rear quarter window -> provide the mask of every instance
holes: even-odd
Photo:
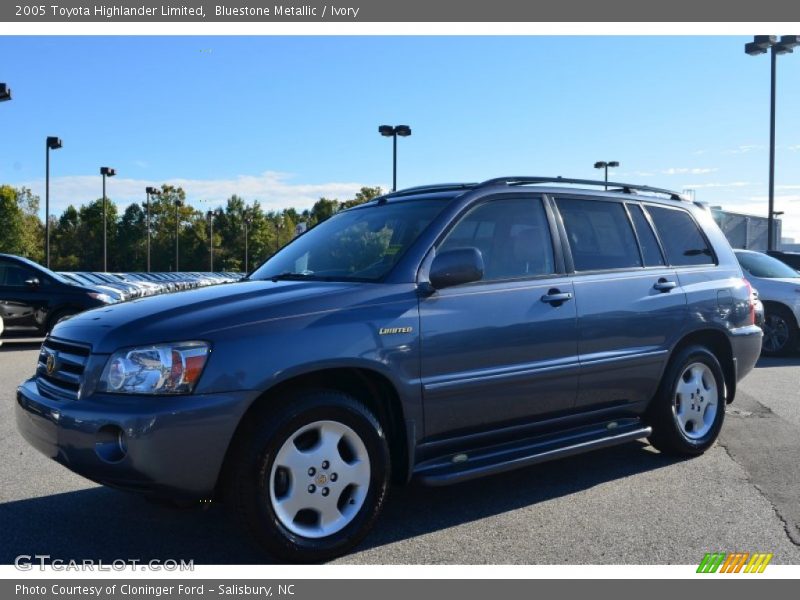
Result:
[[[705,238],[691,215],[685,210],[650,205],[645,208],[649,213],[655,226],[667,256],[668,263],[675,266],[715,265],[714,255]]]

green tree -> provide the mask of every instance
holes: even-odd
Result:
[[[43,241],[44,235],[44,227],[38,217],[39,199],[27,188],[15,188],[3,184],[0,188],[0,251],[27,257],[33,260],[41,262],[44,257]]]

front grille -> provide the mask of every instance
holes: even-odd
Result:
[[[59,400],[75,400],[79,398],[83,375],[91,351],[88,346],[47,337],[41,348],[39,356],[36,374],[36,381],[38,389],[44,395]],[[53,362],[48,368],[49,361]]]

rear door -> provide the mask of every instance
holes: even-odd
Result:
[[[686,299],[673,268],[669,267],[647,215],[638,203],[576,196],[562,196],[555,199],[568,243],[565,252],[573,268],[578,328],[578,348],[581,370],[576,408],[580,410],[610,407],[649,400],[654,394],[669,351],[680,333],[686,318]]]
[[[484,260],[485,272],[482,281],[442,289],[420,300],[422,351],[421,364],[425,414],[425,432],[430,438],[454,433],[492,429],[502,424],[531,420],[572,408],[576,398],[578,366],[576,338],[576,311],[571,278],[564,274],[560,253],[555,252],[552,241],[555,222],[541,195],[527,194],[489,200],[471,209],[461,218],[437,247],[437,252],[466,247],[479,248]],[[570,295],[568,300],[547,302],[547,298],[559,293]]]

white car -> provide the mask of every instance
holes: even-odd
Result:
[[[746,277],[757,290],[764,307],[765,315],[763,327],[764,333],[761,352],[766,355],[783,355],[791,352],[797,348],[800,337],[800,273],[775,258],[759,252],[744,250],[734,250]]]

